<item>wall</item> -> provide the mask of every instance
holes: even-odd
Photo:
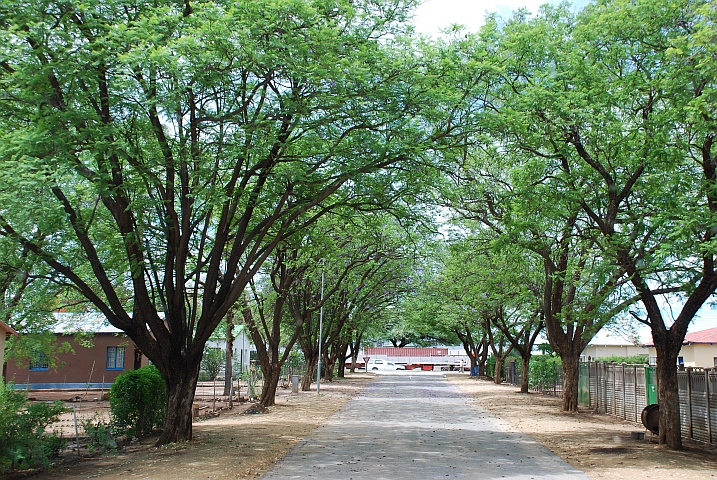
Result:
[[[75,352],[59,354],[60,367],[55,370],[49,369],[45,371],[31,371],[26,363],[23,367],[18,366],[12,359],[8,360],[7,369],[7,378],[19,386],[28,385],[30,389],[55,388],[86,388],[89,382],[91,388],[101,388],[103,380],[105,389],[112,384],[117,376],[125,371],[132,370],[135,350],[133,343],[126,336],[108,333],[99,333],[94,336],[92,348],[88,348],[76,343],[72,335],[57,334],[59,342],[69,342]],[[106,369],[107,351],[108,346],[125,346],[125,354],[123,370],[111,370]],[[147,358],[143,356],[141,366],[149,364]]]
[[[715,367],[714,362],[714,358],[717,357],[717,345],[709,344],[694,344],[683,346],[678,355],[684,358],[684,367],[694,367],[711,368]],[[649,347],[649,353],[650,357],[656,357],[657,353],[655,347]]]
[[[591,361],[592,360],[606,358],[613,356],[624,356],[647,355],[648,350],[642,347],[630,345],[588,345],[581,354],[581,357],[585,357],[586,362],[589,355]]]

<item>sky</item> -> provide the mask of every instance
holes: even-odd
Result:
[[[532,0],[505,0],[501,1],[479,0],[427,0],[417,9],[413,22],[419,32],[435,36],[440,35],[440,30],[455,23],[464,25],[470,31],[476,31],[483,23],[486,12],[496,12],[500,15],[506,17],[515,10],[525,7],[534,14],[540,5],[546,3],[558,4],[560,1]],[[587,4],[587,0],[572,0],[573,7],[578,9]]]
[[[452,24],[462,24],[470,31],[475,31],[482,25],[486,12],[496,12],[505,18],[513,11],[524,7],[534,14],[540,5],[546,3],[559,4],[560,0],[505,0],[501,1],[479,0],[426,0],[416,10],[413,22],[418,31],[435,37],[440,35],[440,30],[448,27]],[[706,304],[700,311],[689,327],[688,332],[697,331],[717,327],[717,310]],[[651,341],[651,335],[648,327],[636,325],[642,341]],[[572,0],[572,5],[577,11],[588,3],[588,0]],[[619,335],[618,332],[604,331],[600,335]],[[670,318],[667,307],[665,310],[665,319]],[[676,310],[675,315],[680,311]]]

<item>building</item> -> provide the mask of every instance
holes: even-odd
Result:
[[[6,337],[9,335],[17,335],[17,332],[11,327],[4,323],[5,322],[0,321],[0,370],[4,364],[4,356]]]
[[[144,366],[149,363],[129,338],[120,330],[110,325],[101,314],[85,314],[55,313],[55,317],[58,321],[53,330],[58,342],[68,342],[74,352],[58,353],[59,367],[55,369],[51,368],[48,361],[44,361],[40,352],[39,360],[19,365],[12,359],[7,362],[7,380],[28,389],[47,389],[108,388],[122,372],[133,369],[135,365]],[[89,333],[90,344],[76,339],[76,332],[85,332]]]
[[[689,333],[685,337],[677,361],[678,365],[686,367],[695,367],[712,368],[717,367],[717,328],[708,329]],[[651,342],[645,345],[648,348],[651,365],[656,363],[657,353],[653,343]]]
[[[234,338],[233,345],[233,378],[249,370],[250,362],[250,352],[253,350],[244,325],[235,325],[232,334]],[[226,352],[226,338],[218,338],[215,336],[207,342],[207,347],[212,348],[218,348]],[[220,372],[220,376],[224,375],[224,367]]]
[[[636,339],[629,339],[616,335],[601,335],[600,331],[590,342],[581,354],[580,361],[586,362],[595,361],[612,357],[629,357],[641,355],[647,356],[648,352]]]

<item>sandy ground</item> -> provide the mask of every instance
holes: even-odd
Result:
[[[628,479],[634,480],[647,479],[714,479],[717,474],[717,449],[694,442],[685,442],[685,450],[680,452],[671,451],[655,444],[656,440],[648,431],[645,440],[635,440],[631,438],[631,431],[647,432],[642,425],[621,421],[615,417],[584,412],[576,414],[561,412],[559,398],[537,394],[520,394],[515,386],[495,385],[491,381],[450,374],[449,379],[472,397],[476,404],[511,423],[516,429],[529,435],[578,469],[582,470],[592,478],[609,480]]]
[[[289,389],[279,389],[275,405],[267,409],[266,413],[244,414],[251,404],[237,404],[232,410],[222,409],[217,416],[208,414],[194,423],[194,440],[186,444],[173,444],[158,448],[151,446],[157,438],[147,438],[127,446],[117,455],[89,456],[85,449],[81,450],[82,458],[78,460],[76,451],[63,454],[61,463],[49,471],[32,477],[47,479],[76,479],[99,478],[105,480],[132,479],[230,479],[258,477],[283,456],[298,442],[319,426],[353,396],[374,379],[374,374],[355,374],[346,379],[338,379],[330,383],[322,383],[320,396],[312,385],[312,391],[292,395]],[[210,412],[213,403],[207,391],[196,399],[203,407],[202,412]],[[85,409],[94,404],[89,400],[83,402],[83,416],[89,415]],[[62,423],[65,432],[71,422],[66,417]],[[95,405],[102,411],[105,402],[95,401]],[[224,406],[224,402],[217,402],[217,408]],[[35,397],[40,401],[40,395],[36,393]]]
[[[154,448],[150,438],[128,445],[117,455],[87,457],[87,451],[82,451],[83,458],[77,460],[75,451],[64,454],[61,462],[49,472],[40,473],[32,478],[63,479],[98,478],[108,480],[139,478],[160,479],[230,479],[258,477],[373,379],[373,374],[354,374],[330,383],[322,383],[320,396],[314,390],[293,395],[287,390],[279,390],[277,405],[262,414],[243,414],[248,404],[238,405],[232,410],[222,409],[217,416],[209,415],[195,423],[195,438],[191,443]],[[559,411],[559,399],[538,394],[520,395],[516,388],[458,374],[447,374],[448,378],[472,397],[471,401],[508,421],[517,429],[528,434],[571,464],[595,479],[714,479],[717,474],[717,450],[701,444],[687,443],[684,452],[671,452],[650,442],[650,438],[641,441],[631,439],[631,431],[645,431],[641,426],[620,421],[613,417],[586,413],[568,414]],[[88,408],[93,403],[85,401],[82,406]],[[94,405],[103,408],[99,399]]]

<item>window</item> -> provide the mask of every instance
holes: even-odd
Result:
[[[652,365],[656,365],[657,363],[657,358],[656,356],[653,356],[649,357],[649,364]]]
[[[684,357],[680,356],[679,356],[677,360],[678,365],[684,365]]]
[[[717,357],[713,357],[714,367],[717,367]]]
[[[47,371],[49,368],[49,362],[46,356],[42,353],[38,353],[36,359],[30,361],[29,368],[30,371]]]
[[[124,368],[125,347],[115,346],[107,347],[106,370],[123,370]]]

